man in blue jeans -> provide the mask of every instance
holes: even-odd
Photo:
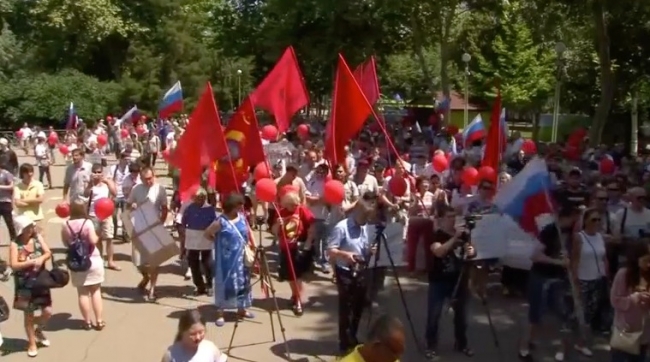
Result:
[[[427,308],[427,323],[425,336],[427,345],[426,355],[427,359],[434,359],[438,357],[437,352],[439,322],[445,306],[452,306],[454,313],[453,319],[455,342],[455,350],[469,357],[475,353],[469,348],[467,337],[467,304],[468,294],[467,272],[463,272],[465,260],[475,257],[476,253],[469,239],[469,231],[463,228],[455,228],[456,212],[452,207],[446,207],[440,211],[439,228],[434,233],[431,249],[433,259],[428,275],[428,283],[429,281]]]

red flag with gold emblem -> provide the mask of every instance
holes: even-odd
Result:
[[[255,113],[254,106],[248,96],[230,120],[224,132],[226,147],[220,152],[216,168],[216,191],[223,194],[240,191],[242,184],[247,181],[250,167],[265,161],[264,151],[259,132],[258,122]]]

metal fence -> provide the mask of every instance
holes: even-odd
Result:
[[[4,138],[7,139],[12,147],[19,146],[19,140],[16,134],[16,131],[0,131],[0,138]],[[65,129],[56,129],[54,130],[58,135],[60,140],[63,140],[65,135],[66,131]],[[47,135],[48,133],[49,135],[49,131],[45,131]]]

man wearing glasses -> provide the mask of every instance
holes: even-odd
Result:
[[[130,210],[134,210],[140,205],[148,201],[152,203],[157,211],[159,210],[160,221],[164,223],[168,214],[168,202],[165,187],[156,182],[153,169],[149,167],[143,167],[140,173],[141,183],[135,185],[128,197],[127,204]],[[151,266],[142,257],[135,247],[132,248],[132,256],[133,262],[141,273],[143,277],[137,287],[144,292],[148,284],[150,287],[147,296],[150,301],[155,301],[156,297],[155,288],[158,274],[157,267]]]

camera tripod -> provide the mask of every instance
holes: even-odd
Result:
[[[395,265],[393,256],[388,246],[386,236],[384,232],[385,226],[376,225],[376,232],[374,244],[377,249],[375,253],[374,262],[371,274],[371,281],[376,284],[382,273],[379,270],[378,264],[380,257],[381,248],[384,247],[388,258],[399,293],[402,306],[403,306],[411,332],[418,350],[422,353],[424,352],[417,336],[411,314],[406,301],[399,277],[399,274]],[[372,308],[369,309],[367,330],[369,328],[372,318]],[[367,286],[372,288],[372,285]]]
[[[274,305],[274,309],[268,309],[268,312],[270,320],[272,337],[273,342],[276,342],[276,337],[274,320],[273,316],[274,312],[277,316],[278,322],[282,336],[287,359],[291,359],[290,352],[286,336],[286,330],[283,324],[279,306],[276,296],[276,291],[274,287],[273,280],[270,274],[269,269],[268,260],[266,254],[266,250],[262,242],[262,229],[263,221],[257,220],[256,221],[258,228],[258,243],[256,246],[255,254],[252,266],[259,265],[259,279],[249,285],[249,291],[251,291],[256,284],[260,283],[269,290]],[[237,317],[228,347],[228,354],[230,354],[240,320]]]
[[[461,286],[464,282],[466,289],[469,278],[466,277],[470,268],[474,268],[478,270],[484,269],[487,274],[489,266],[487,264],[480,266],[475,263],[469,262],[463,246],[461,249],[460,259],[463,264],[449,301],[447,309],[448,313],[456,313],[454,307],[457,303]],[[481,304],[484,308],[488,323],[495,347],[499,355],[499,360],[504,361],[503,351],[502,351],[496,330],[492,320],[491,313],[486,294],[483,290],[479,290],[477,294],[478,294]],[[466,291],[463,297],[468,298],[467,291]],[[469,232],[474,228],[470,225]]]

